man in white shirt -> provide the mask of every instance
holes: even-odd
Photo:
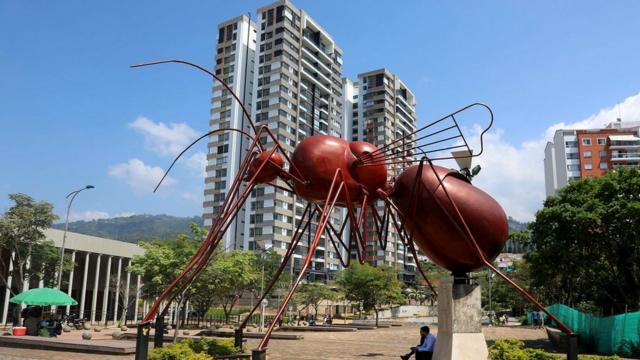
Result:
[[[416,357],[415,356],[416,360],[431,360],[433,355],[434,347],[435,349],[436,338],[434,335],[430,334],[430,330],[428,326],[422,326],[420,329],[421,340],[421,344],[419,346],[411,348],[411,352],[400,357],[402,358],[400,359],[407,360],[415,353]]]

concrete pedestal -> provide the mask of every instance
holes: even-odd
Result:
[[[486,360],[488,356],[488,350],[481,326],[482,309],[481,304],[481,291],[479,285],[455,284],[452,277],[441,281],[438,291],[438,326],[437,339],[433,359],[438,360]]]

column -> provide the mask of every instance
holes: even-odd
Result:
[[[29,286],[30,286],[28,277],[24,277],[23,284],[23,292],[29,290]],[[25,274],[30,268],[31,258],[30,254],[27,258],[25,268]]]
[[[9,261],[9,271],[8,273],[9,275],[7,279],[7,287],[5,291],[4,306],[3,305],[2,320],[2,324],[6,325],[7,321],[7,317],[9,304],[9,300],[11,293],[12,280],[12,276],[11,274],[13,270],[13,257],[15,256],[15,252],[12,252]]]
[[[129,271],[127,271],[126,284],[125,292],[123,302],[124,300],[124,312],[127,313],[128,311],[129,300],[130,280],[130,275],[131,275]],[[130,264],[130,259],[129,261],[129,266]],[[125,318],[125,323],[126,321],[126,316]]]
[[[29,282],[29,278],[25,276],[24,275],[26,273],[30,270],[31,260],[31,255],[29,255],[26,260],[25,269],[23,273],[23,278],[24,276],[23,285],[23,292],[29,290],[30,286]],[[26,305],[21,304],[20,306],[20,310],[24,309]]]
[[[183,319],[185,325],[185,327],[187,323],[189,310],[190,306],[190,302],[188,301],[187,301],[184,308],[185,308]]]
[[[95,321],[96,310],[97,300],[97,296],[99,280],[99,279],[101,256],[102,255],[98,254],[94,280],[94,284],[92,298],[92,302],[90,320],[91,325],[93,325]]]
[[[116,282],[115,298],[114,307],[114,324],[116,324],[118,319],[118,311],[119,303],[118,305],[119,300],[120,282],[122,263],[122,259],[123,258],[119,257],[118,262],[118,266]]]
[[[107,316],[108,304],[108,300],[110,280],[110,272],[111,268],[112,256],[109,256],[107,262],[107,267],[105,277],[105,283],[103,293],[102,314],[101,321],[104,321],[106,326]]]
[[[74,250],[72,253],[71,261],[74,266],[71,269],[69,276],[68,285],[68,289],[67,294],[71,297],[73,285],[73,280],[75,264],[76,251]],[[66,307],[66,314],[68,315],[70,311],[70,307],[68,304]]]
[[[88,274],[88,271],[90,259],[90,253],[87,252],[85,256],[84,272],[83,276],[83,280],[81,292],[81,297],[79,313],[79,318],[83,319],[84,317],[85,306],[86,294],[86,290]]]
[[[137,322],[138,316],[138,306],[140,291],[140,275],[137,275],[136,295],[135,297],[134,316],[134,321]]]

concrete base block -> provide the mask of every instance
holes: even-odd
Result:
[[[437,339],[433,359],[440,360],[488,360],[488,350],[481,326],[481,293],[479,285],[463,284],[454,284],[453,277],[441,281],[438,294],[438,328]]]
[[[457,333],[455,334],[438,332],[436,346],[433,358],[435,360],[486,360],[489,356],[485,338],[482,333]]]

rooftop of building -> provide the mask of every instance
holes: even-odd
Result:
[[[555,135],[563,134],[561,133],[566,132],[570,132],[574,135],[580,133],[596,133],[607,134],[623,132],[630,133],[637,133],[640,129],[640,121],[614,121],[606,125],[601,128],[579,129],[556,129]]]
[[[131,258],[135,255],[140,255],[144,254],[144,249],[138,245],[122,241],[71,232],[68,231],[65,245],[65,249],[112,256]],[[56,247],[61,247],[63,241],[64,231],[56,229],[50,228],[44,231],[46,239],[53,241]]]
[[[218,24],[219,29],[227,26],[228,25],[234,24],[240,22],[246,22],[250,21],[251,25],[256,26],[256,25],[255,21],[251,20],[247,15],[241,15],[224,21]]]
[[[304,15],[308,21],[312,22],[313,27],[322,33],[332,44],[335,49],[342,55],[342,50],[337,44],[331,36],[329,32],[325,29],[312,17],[305,11],[301,9],[294,5],[291,1],[287,0],[279,0],[269,4],[261,7],[257,9],[257,13],[260,14],[266,10],[270,9],[277,6],[284,5],[290,8],[297,13]]]

